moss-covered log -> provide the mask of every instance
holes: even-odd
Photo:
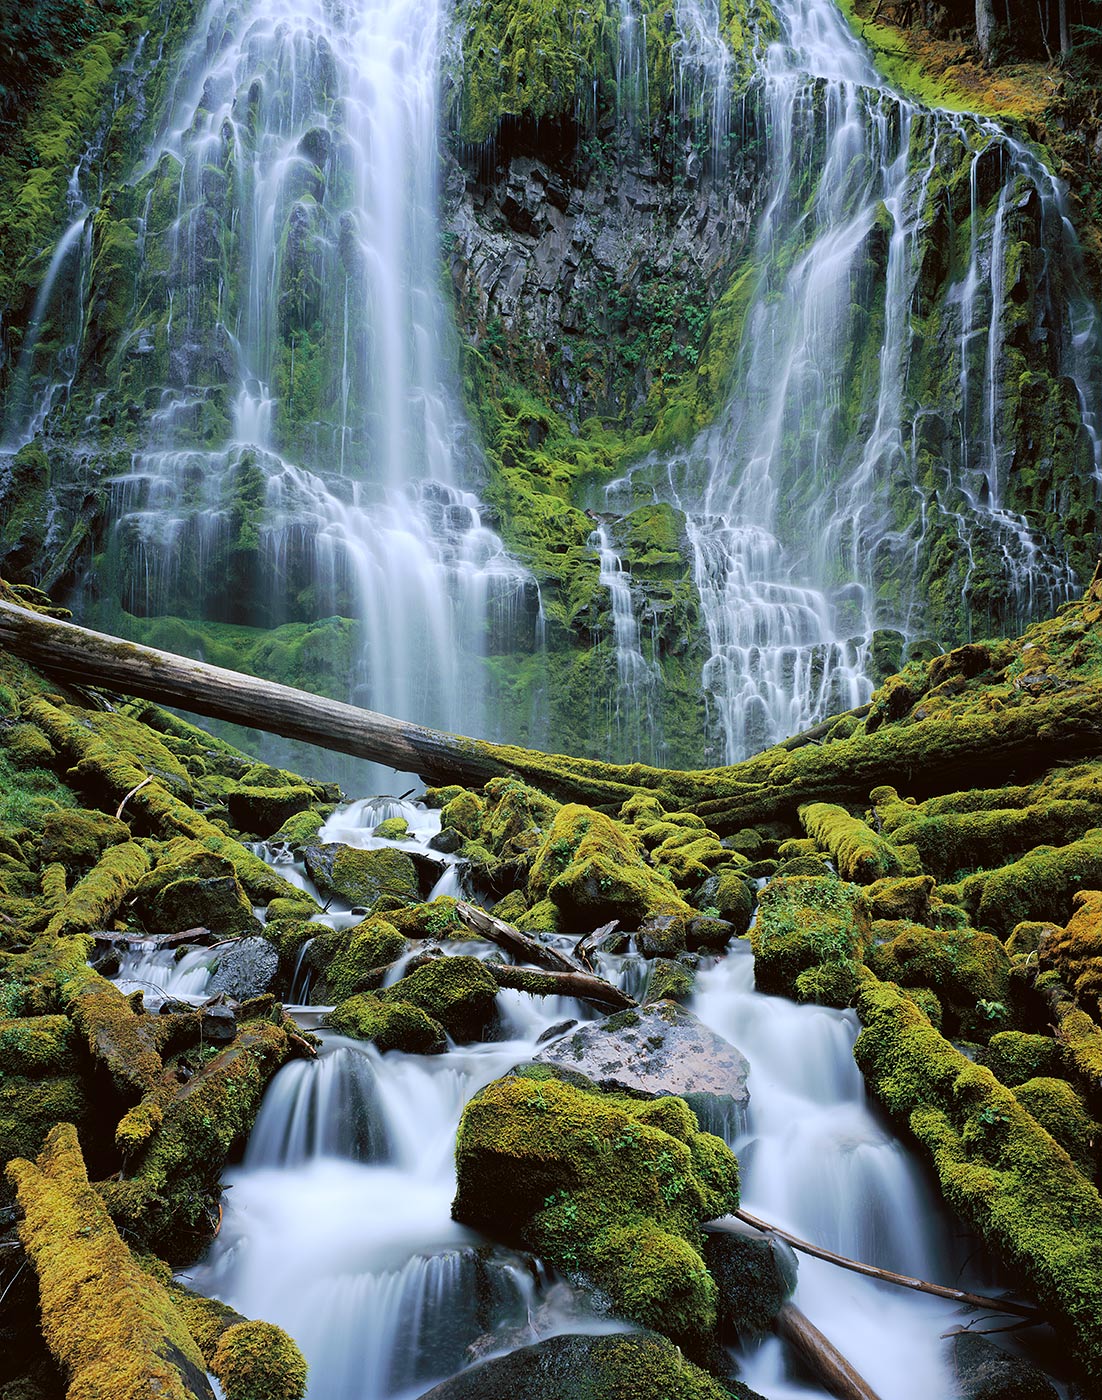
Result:
[[[51,1351],[69,1378],[68,1400],[146,1400],[155,1393],[162,1400],[213,1400],[202,1356],[163,1286],[138,1267],[115,1229],[97,1192],[90,1186],[73,1126],[63,1123],[52,1130],[36,1165],[18,1158],[8,1168],[23,1216],[19,1234],[38,1275],[43,1332]]]
[[[0,643],[55,677],[86,685],[92,683],[179,706],[208,717],[234,721],[418,774],[429,782],[477,784],[511,773],[558,797],[604,807],[618,806],[641,790],[655,791],[669,810],[691,808],[718,834],[793,817],[801,805],[823,799],[863,802],[877,784],[899,783],[931,792],[960,784],[962,772],[974,782],[999,781],[1015,768],[1038,773],[1062,759],[1102,751],[1102,683],[1091,655],[1071,649],[1060,687],[1035,695],[1013,687],[1013,655],[1008,651],[1003,672],[966,683],[987,690],[978,704],[974,692],[966,689],[951,705],[908,719],[908,705],[871,731],[821,745],[776,747],[731,767],[685,772],[668,771],[640,764],[616,765],[478,741],[444,733],[85,629],[0,600]],[[1078,612],[1041,625],[1052,648],[1079,639],[1102,609],[1092,598]],[[156,781],[133,801],[151,806],[150,790],[161,789],[155,803],[161,825],[172,825],[171,796]],[[936,679],[952,672],[952,654],[940,659]],[[926,681],[907,694],[913,704],[924,696]],[[193,834],[195,815],[187,808],[186,834]]]

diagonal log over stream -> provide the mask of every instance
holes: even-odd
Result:
[[[562,799],[614,807],[639,790],[653,791],[670,810],[692,809],[720,834],[762,822],[791,818],[800,804],[827,797],[834,801],[863,800],[875,784],[904,783],[916,791],[975,784],[987,776],[1004,783],[1009,770],[1039,771],[1061,760],[1102,752],[1102,681],[1092,680],[1049,694],[1025,697],[1014,707],[966,713],[949,707],[916,722],[893,724],[826,744],[788,742],[732,766],[684,772],[555,755],[448,734],[279,684],[117,638],[44,615],[0,599],[0,645],[63,682],[103,688],[181,708],[201,716],[239,723],[420,775],[427,782],[478,786],[495,777],[512,773]]]

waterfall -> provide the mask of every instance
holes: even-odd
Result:
[[[207,1259],[189,1275],[190,1285],[287,1328],[310,1361],[310,1400],[388,1400],[416,1396],[473,1358],[562,1332],[622,1330],[622,1323],[595,1316],[583,1297],[550,1278],[535,1259],[493,1246],[450,1218],[455,1133],[462,1107],[471,1094],[530,1053],[536,1036],[548,1023],[544,1017],[528,1041],[464,1047],[440,1056],[381,1055],[370,1046],[328,1035],[317,1061],[292,1063],[281,1070],[266,1094],[242,1166],[230,1175],[224,1226]]]
[[[644,484],[685,512],[708,652],[703,674],[712,730],[729,762],[869,698],[874,682],[871,651],[877,629],[890,629],[907,642],[943,630],[984,635],[1012,630],[1068,599],[1076,582],[1062,547],[1006,501],[1015,450],[1005,385],[1012,352],[1006,289],[1012,257],[1022,260],[1021,210],[1027,206],[1046,252],[1037,294],[1061,344],[1059,372],[1073,379],[1097,475],[1099,461],[1098,320],[1083,289],[1078,252],[1059,185],[1033,154],[989,120],[923,109],[887,90],[831,0],[783,0],[775,7],[784,37],[767,50],[760,72],[768,190],[752,253],[752,284],[726,407],[685,453],[645,461],[605,493],[608,509],[630,509]],[[969,167],[968,243],[963,274],[949,287],[939,325],[927,323],[927,357],[955,338],[956,369],[934,384],[917,348],[927,240],[955,236],[933,223],[944,206],[945,171]],[[696,66],[720,106],[728,83],[722,65],[701,61]],[[708,30],[694,5],[683,43]],[[921,578],[938,590],[937,599],[922,597]]]
[[[599,584],[608,590],[612,614],[612,640],[616,661],[617,685],[611,697],[609,741],[612,753],[630,755],[651,762],[660,762],[662,754],[660,693],[661,689],[661,669],[656,660],[645,655],[631,579],[605,525],[599,524],[590,537],[588,546],[597,552],[600,564]]]
[[[362,644],[355,699],[385,712],[467,733],[484,730],[485,654],[533,647],[537,590],[528,570],[509,556],[466,481],[481,468],[458,401],[455,356],[442,290],[437,209],[437,92],[447,13],[438,0],[366,0],[340,7],[318,0],[208,0],[179,62],[167,118],[134,183],[149,201],[143,276],[151,308],[161,307],[153,335],[167,381],[155,390],[142,447],[112,485],[114,522],[109,562],[121,606],[137,615],[173,614],[261,626],[340,615],[358,619]]]

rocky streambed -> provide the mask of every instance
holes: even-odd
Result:
[[[1098,604],[1090,597],[1018,642],[968,648],[909,668],[796,765],[799,775],[852,768],[997,715],[1037,725],[1039,763],[943,781],[944,759],[869,785],[866,799],[787,806],[758,761],[714,775],[727,803],[771,792],[772,815],[731,831],[644,783],[613,807],[565,803],[518,778],[349,804],[336,789],[267,766],[159,708],[62,689],[8,656],[2,659],[0,875],[0,1148],[6,1161],[1,1384],[5,1396],[175,1395],[328,1400],[489,1397],[797,1397],[824,1394],[824,1372],[792,1345],[787,1309],[799,1309],[881,1399],[1092,1395],[1100,1365],[1097,1297],[1102,1228],[1096,1157],[1099,1047],[1096,921],[1102,906],[1102,776],[1087,723],[1079,751],[1043,752],[1049,709],[1093,705]],[[990,1296],[983,1311],[855,1276],[736,1220],[738,1209],[848,1258]]]

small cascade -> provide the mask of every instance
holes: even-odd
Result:
[[[838,1253],[920,1278],[961,1284],[967,1256],[966,1242],[954,1240],[917,1164],[871,1111],[851,1050],[857,1027],[852,1013],[801,1005],[754,991],[753,959],[747,945],[735,944],[725,960],[701,975],[694,1009],[708,1025],[737,1044],[751,1062],[749,1119],[731,1140],[742,1165],[742,1202],[747,1210]],[[796,1303],[853,1364],[883,1400],[924,1400],[953,1393],[941,1335],[968,1316],[949,1303],[863,1278],[801,1255]],[[744,1380],[772,1400],[802,1400],[822,1393],[790,1379],[779,1343],[768,1341],[745,1359]]]
[[[729,135],[733,70],[731,50],[722,25],[722,5],[719,0],[676,0],[674,12],[678,36],[674,46],[677,114],[686,128],[698,127],[708,134],[713,171],[718,176],[726,169],[726,145]]]
[[[617,685],[611,696],[610,741],[614,753],[623,753],[658,764],[662,757],[661,724],[661,694],[662,676],[660,664],[644,656],[640,625],[637,617],[631,577],[614,545],[606,525],[600,523],[590,536],[589,547],[598,553],[600,564],[599,583],[608,590],[612,616],[612,642],[615,649]]]
[[[566,1284],[554,1283],[534,1259],[491,1246],[450,1218],[455,1133],[462,1107],[472,1093],[530,1054],[531,1042],[468,1046],[439,1056],[381,1055],[369,1046],[327,1035],[317,1061],[293,1063],[280,1072],[265,1097],[242,1167],[231,1175],[223,1228],[206,1261],[190,1274],[191,1285],[283,1326],[295,1337],[309,1360],[311,1400],[406,1400],[480,1356],[562,1332],[621,1330],[619,1324],[596,1316]]]
[[[146,1006],[151,1010],[169,998],[198,1004],[204,1000],[217,956],[213,949],[197,948],[182,953],[178,950],[157,948],[136,943],[121,955],[118,974],[113,979],[125,994],[141,990]]]
[[[635,142],[648,127],[650,113],[650,100],[647,46],[647,13],[638,0],[619,0],[619,19],[616,76],[617,125],[630,142]]]

